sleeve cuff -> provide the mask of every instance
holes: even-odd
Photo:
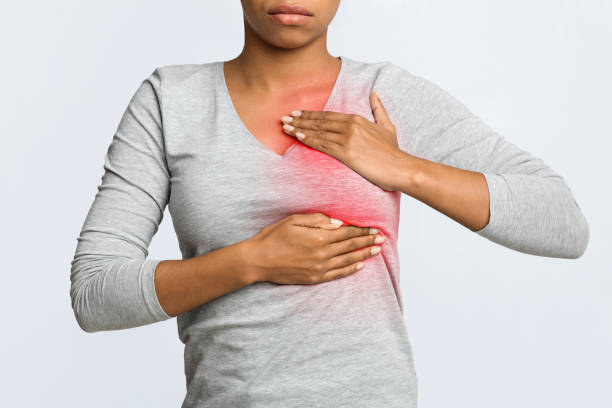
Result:
[[[478,234],[490,240],[498,236],[502,232],[500,228],[502,229],[505,222],[504,215],[509,212],[503,207],[508,201],[499,195],[504,191],[501,184],[505,182],[504,178],[499,175],[491,173],[481,173],[484,175],[487,185],[489,193],[489,206],[490,214],[488,224],[480,230],[474,231]]]
[[[142,269],[143,283],[142,287],[143,289],[143,295],[145,304],[152,316],[158,321],[169,320],[172,316],[168,315],[163,309],[159,301],[155,288],[155,283],[154,281],[156,265],[163,260],[160,259],[146,259],[143,264]]]

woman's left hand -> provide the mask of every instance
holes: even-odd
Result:
[[[314,111],[304,110],[291,112],[291,116],[283,116],[282,120],[285,133],[297,138],[303,143],[313,148],[332,156],[384,190],[393,191],[397,190],[397,167],[392,164],[398,159],[406,159],[409,155],[401,150],[398,145],[395,126],[391,123],[385,108],[374,91],[370,96],[370,103],[372,107],[375,123],[360,115],[326,111]]]

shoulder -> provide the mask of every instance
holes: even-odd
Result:
[[[409,97],[413,100],[421,100],[419,101],[429,100],[433,101],[446,99],[450,97],[448,93],[436,83],[429,79],[412,72],[398,64],[388,61],[381,71],[380,76],[380,87],[385,91],[395,97]]]
[[[449,116],[454,117],[463,117],[471,113],[465,105],[453,95],[432,80],[416,74],[397,64],[390,62],[382,68],[376,89],[384,103],[386,101],[404,117],[419,121],[427,117]]]
[[[213,62],[197,63],[167,64],[154,67],[145,80],[151,82],[152,85],[161,92],[163,90],[164,92],[192,86],[194,81],[213,81],[214,65],[218,62],[212,61]]]

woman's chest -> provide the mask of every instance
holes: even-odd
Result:
[[[388,238],[396,238],[399,219],[400,192],[389,192],[372,183],[335,158],[297,141],[281,155],[269,149],[235,121],[231,113],[214,105],[190,107],[193,113],[166,117],[166,155],[171,177],[171,190],[169,209],[181,247],[196,253],[217,249],[250,238],[266,226],[294,213],[320,212],[343,221],[347,224],[376,227]]]
[[[215,144],[176,158],[172,166],[171,193],[169,208],[175,229],[182,244],[200,246],[204,243],[207,250],[214,250],[250,238],[264,227],[294,213],[321,212],[349,224],[379,228],[384,235],[395,236],[399,219],[400,193],[383,190],[331,156],[298,142],[282,156],[270,151],[262,151],[247,143],[224,146]],[[226,137],[230,138],[237,135],[230,132]]]

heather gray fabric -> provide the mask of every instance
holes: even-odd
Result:
[[[185,345],[185,368],[187,391],[182,407],[368,407],[417,407],[417,382],[399,288],[399,258],[396,245],[400,193],[382,191],[326,155],[296,144],[282,157],[268,150],[248,133],[227,97],[221,62],[159,66],[142,82],[129,103],[106,154],[102,181],[80,233],[71,270],[71,299],[78,325],[87,332],[130,328],[169,319],[156,298],[153,276],[159,259],[148,259],[148,247],[168,206],[184,260],[252,237],[263,227],[292,213],[322,211],[331,216],[346,210],[347,202],[354,220],[379,225],[387,238],[381,254],[368,260],[366,267],[349,277],[319,285],[279,285],[262,281],[218,298],[177,317],[179,338]],[[430,82],[390,62],[366,63],[342,56],[342,69],[325,109],[360,114],[373,121],[368,99],[370,91],[376,88],[397,129],[400,147],[413,155],[485,174],[490,193],[491,222],[477,234],[508,248],[539,256],[574,258],[584,253],[589,237],[589,226],[564,179],[538,158],[503,139],[453,97]]]

